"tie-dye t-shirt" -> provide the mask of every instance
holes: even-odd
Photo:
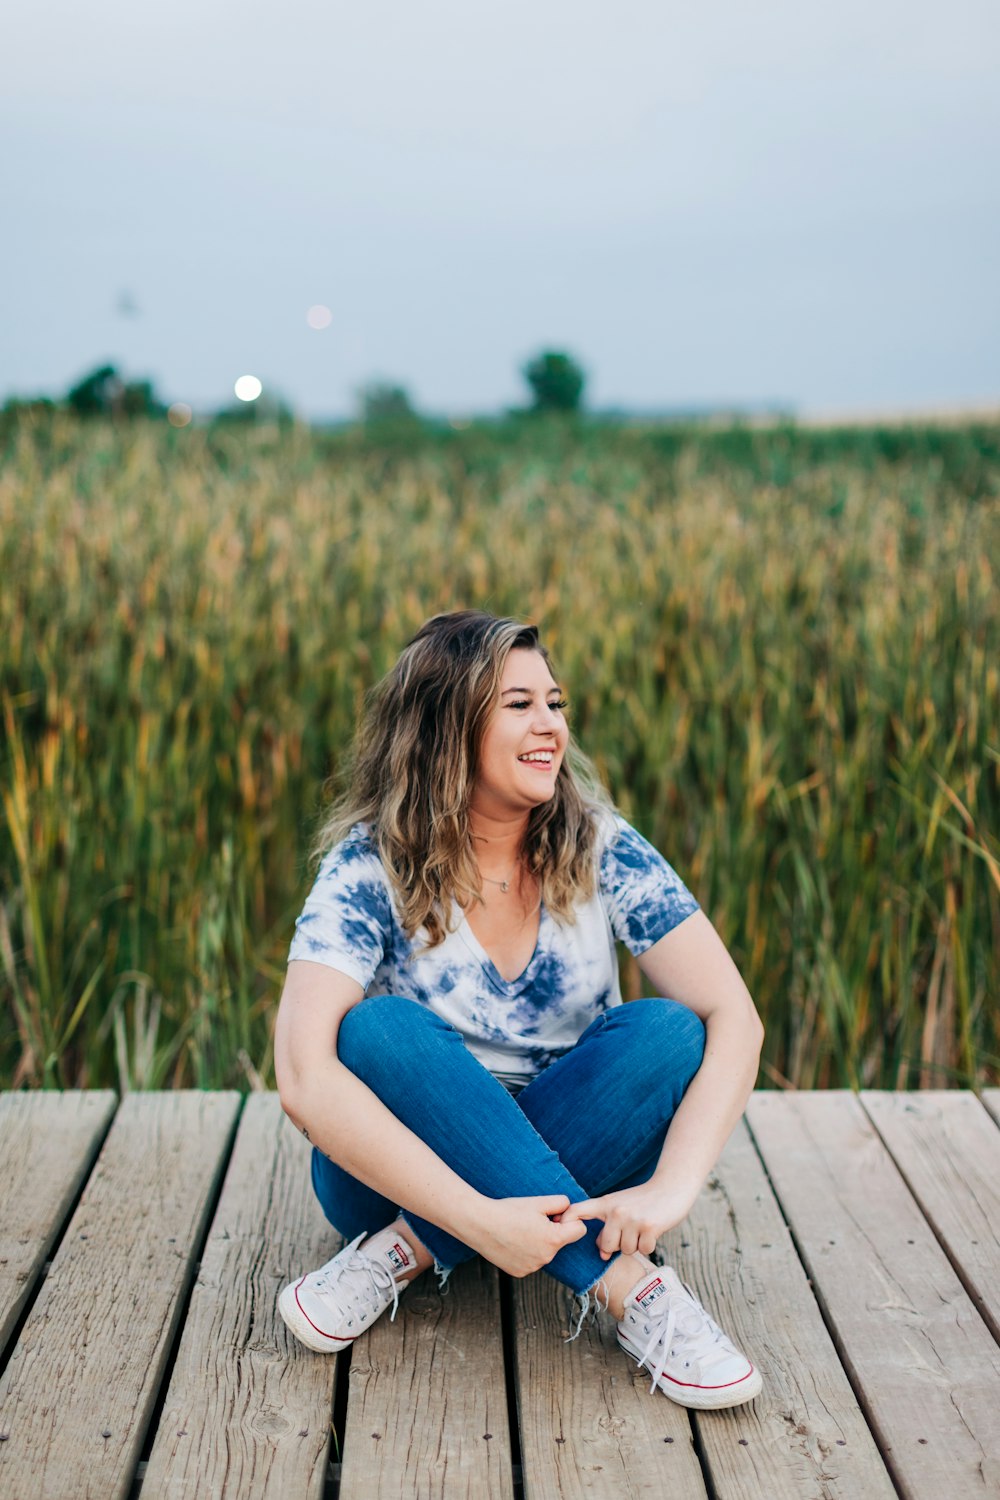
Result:
[[[525,970],[513,981],[504,980],[462,917],[439,945],[428,949],[423,929],[409,939],[399,920],[393,891],[366,824],[359,824],[325,856],[297,925],[288,958],[325,964],[357,980],[368,995],[395,993],[428,1007],[458,1028],[471,1052],[491,1071],[508,1082],[525,1082],[571,1047],[590,1023],[607,1008],[621,1003],[615,942],[619,939],[636,957],[698,909],[698,904],[668,862],[620,816],[607,814],[602,821],[598,888],[591,900],[580,904],[573,925],[555,920],[542,902],[537,946]]]

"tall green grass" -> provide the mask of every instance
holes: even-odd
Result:
[[[1000,1078],[1000,605],[1000,432],[991,428],[915,433],[661,432],[548,423],[366,440],[357,435],[85,425],[61,418],[0,433],[0,792],[0,1082],[17,1084],[218,1085],[272,1078],[271,1029],[292,924],[310,879],[305,856],[324,781],[346,749],[363,695],[426,616],[468,604],[539,621],[569,691],[576,730],[624,811],[676,863],[731,947],[767,1021],[765,1078],[804,1086],[980,1083]]]

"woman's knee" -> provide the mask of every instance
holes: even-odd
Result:
[[[665,1063],[671,1076],[683,1078],[685,1087],[700,1067],[704,1054],[706,1031],[704,1023],[694,1011],[679,1002],[662,998],[632,1000],[614,1013],[621,1016],[623,1024],[633,1036],[636,1048],[647,1058],[653,1060],[660,1069]]]
[[[337,1051],[340,1062],[360,1076],[387,1064],[397,1066],[400,1055],[411,1055],[421,1036],[434,1026],[439,1019],[425,1007],[411,999],[396,995],[368,996],[351,1008],[341,1020],[338,1034]]]

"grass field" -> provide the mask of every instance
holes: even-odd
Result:
[[[676,864],[733,950],[767,1023],[764,1081],[805,1086],[978,1083],[1000,1079],[1000,429],[691,432],[525,422],[458,432],[349,433],[83,425],[58,416],[0,431],[0,791],[0,1083],[137,1086],[271,1082],[271,1029],[291,928],[309,880],[306,856],[324,782],[347,746],[363,694],[422,620],[437,610],[471,604],[541,623],[570,696],[575,729],[624,811]]]

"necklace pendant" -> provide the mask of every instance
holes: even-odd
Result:
[[[500,888],[503,894],[509,892],[509,883],[506,879],[500,883]]]

